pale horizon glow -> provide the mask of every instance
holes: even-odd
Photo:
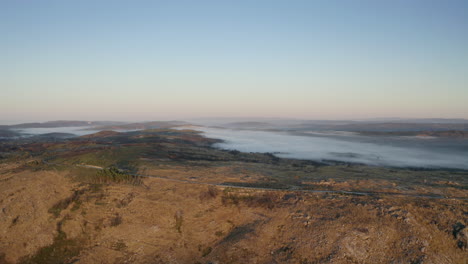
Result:
[[[219,1],[4,1],[0,3],[0,92],[0,121],[95,120],[122,120],[126,121],[163,120],[223,117],[253,118],[354,119],[395,117],[404,118],[468,118],[468,2],[460,0],[442,1],[237,1],[230,3]]]

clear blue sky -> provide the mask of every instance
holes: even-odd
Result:
[[[388,117],[448,117],[468,118],[468,1],[445,0],[433,1],[428,0],[282,1],[87,1],[30,1],[0,0],[0,120],[103,119],[161,119],[223,116],[230,117],[289,117],[319,119]]]

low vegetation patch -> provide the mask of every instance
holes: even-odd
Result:
[[[259,219],[255,221],[241,226],[237,226],[232,229],[229,234],[228,234],[218,243],[221,244],[229,243],[231,244],[235,243],[245,238],[246,235],[255,231],[256,228],[260,223]]]
[[[52,206],[48,211],[50,213],[57,217],[60,215],[61,211],[65,209],[73,202],[74,202],[78,201],[79,197],[87,190],[83,189],[80,189],[82,190],[75,190],[71,196],[59,201]]]
[[[230,205],[238,205],[241,203],[249,207],[261,207],[271,209],[275,208],[277,204],[278,199],[278,195],[273,192],[269,192],[250,194],[245,194],[230,192],[224,192],[221,198],[223,205],[227,206]]]
[[[122,216],[121,218],[120,214],[116,213],[110,220],[110,226],[112,226],[112,227],[120,225],[122,222]]]
[[[212,247],[207,247],[203,249],[202,252],[202,257],[204,257],[208,255],[212,252]]]
[[[24,257],[18,261],[18,263],[25,264],[36,264],[43,263],[52,264],[73,263],[72,259],[79,254],[83,247],[83,243],[78,239],[67,239],[66,234],[60,231],[56,237],[54,238],[54,242],[50,245],[42,248],[37,251],[34,255]]]
[[[277,204],[278,197],[276,196],[278,195],[273,192],[266,192],[260,195],[255,195],[249,196],[245,199],[245,203],[250,207],[262,207],[270,209],[273,209]]]
[[[141,177],[136,176],[124,173],[124,172],[114,167],[110,167],[112,168],[105,169],[98,171],[96,176],[96,181],[99,183],[112,183],[110,182],[119,183],[126,183],[134,185],[139,185],[143,182],[142,181]]]
[[[5,253],[0,253],[0,263],[3,264],[7,264],[8,262],[6,260]]]
[[[183,212],[180,210],[176,212],[174,218],[175,216],[175,229],[178,231],[176,232],[182,233],[181,226],[182,228],[183,220]]]
[[[123,240],[118,240],[118,241],[112,244],[111,248],[117,251],[122,251],[126,249],[127,247],[127,246]]]
[[[211,185],[209,186],[208,186],[207,190],[200,193],[200,200],[204,201],[205,200],[213,199],[217,197],[219,193],[219,189],[218,191],[217,187]]]

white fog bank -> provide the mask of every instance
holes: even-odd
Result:
[[[460,149],[455,149],[451,151],[450,147],[438,148],[433,148],[424,146],[418,147],[411,144],[404,144],[393,145],[385,140],[375,139],[371,142],[364,142],[355,139],[358,137],[344,137],[340,138],[309,135],[294,135],[289,133],[277,132],[255,131],[200,127],[196,127],[191,129],[202,131],[204,136],[223,140],[225,142],[216,144],[218,148],[237,150],[244,152],[271,152],[280,157],[312,160],[319,161],[330,160],[361,163],[372,165],[407,167],[446,168],[468,169],[468,147],[460,152]]]

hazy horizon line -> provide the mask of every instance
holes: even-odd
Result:
[[[401,121],[424,120],[439,120],[444,121],[451,120],[468,121],[468,118],[460,118],[456,117],[452,118],[448,117],[385,117],[359,118],[311,118],[289,117],[224,117],[207,117],[185,118],[168,118],[146,119],[79,119],[75,118],[67,119],[63,118],[55,119],[16,119],[4,120],[0,119],[0,125],[14,125],[28,123],[42,123],[62,121],[75,121],[98,122],[119,122],[138,123],[160,121],[168,122],[171,121],[205,121],[211,120],[212,121],[217,120],[221,121],[224,120],[232,122],[233,121],[264,121],[268,120],[277,121],[283,120],[298,121],[359,121],[363,122],[370,121]]]

